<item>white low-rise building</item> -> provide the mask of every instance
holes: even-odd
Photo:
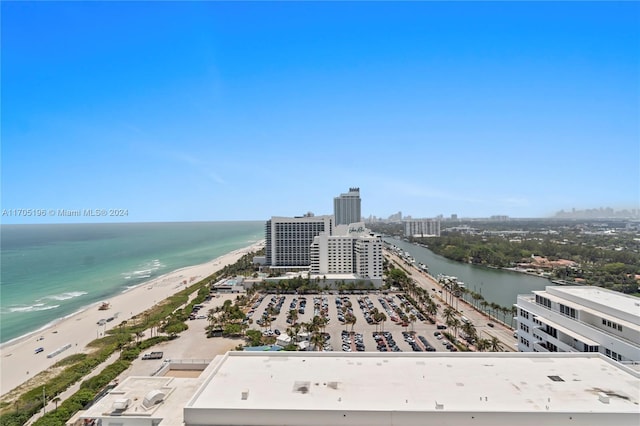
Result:
[[[516,425],[637,425],[640,418],[640,373],[597,353],[536,354],[532,353],[416,353],[262,352],[232,352],[216,357],[212,362],[186,361],[168,363],[153,377],[129,377],[89,408],[76,414],[66,425],[73,426],[95,425],[108,426],[161,426],[268,425],[291,426],[360,425],[375,426],[484,425],[489,426]]]
[[[435,353],[299,353],[243,353],[231,352],[216,361],[217,365],[183,410],[185,426],[242,425],[316,426],[335,425],[400,425],[404,426],[453,425],[600,425],[604,424],[637,425],[639,418],[640,378],[638,372],[597,354],[462,353],[442,355]]]
[[[517,300],[517,326],[518,349],[523,352],[598,352],[617,361],[624,363],[640,363],[640,298],[593,286],[548,286],[545,290],[535,291],[529,295],[518,295]]]
[[[439,237],[441,232],[441,225],[440,220],[436,219],[415,219],[411,220],[403,220],[404,230],[404,235],[408,237],[412,236],[415,237]]]

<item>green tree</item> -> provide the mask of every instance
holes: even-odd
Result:
[[[494,352],[499,352],[503,350],[502,344],[501,343],[497,337],[493,336],[492,336],[490,341],[489,342],[489,346],[491,351]]]

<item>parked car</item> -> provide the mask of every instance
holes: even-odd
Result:
[[[488,326],[493,328],[494,326],[494,324],[490,322],[490,323],[487,324]]]
[[[44,348],[43,347],[39,347],[35,349],[35,354],[36,354],[40,353],[44,351]]]

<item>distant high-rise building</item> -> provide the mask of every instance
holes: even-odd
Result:
[[[388,220],[391,221],[401,221],[402,219],[402,212],[400,211],[397,213],[393,214],[389,216]]]
[[[420,237],[433,236],[440,236],[440,220],[436,219],[417,219],[415,220],[405,220],[404,223],[405,232],[405,236],[416,236]]]
[[[266,240],[265,254],[266,264],[272,267],[291,268],[305,268],[310,266],[310,247],[315,237],[326,231],[329,235],[333,235],[333,216],[329,215],[321,216],[306,216],[300,217],[272,217],[266,224],[265,234]]]
[[[361,222],[361,201],[359,188],[350,188],[348,193],[344,193],[339,196],[334,198],[334,209],[335,225],[347,225],[351,223]]]

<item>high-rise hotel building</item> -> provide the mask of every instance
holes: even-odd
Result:
[[[352,223],[356,223],[361,221],[361,205],[360,192],[359,188],[350,188],[348,193],[344,193],[339,196],[334,198],[334,207],[335,225],[348,225]]]
[[[310,274],[318,276],[325,275],[335,276],[342,275],[349,275],[349,278],[368,280],[378,286],[382,284],[383,262],[383,248],[382,237],[373,233],[365,227],[363,222],[346,225],[337,225],[332,236],[325,232],[314,238],[311,248],[311,259]]]
[[[310,267],[310,247],[315,237],[326,231],[329,235],[333,234],[334,221],[332,215],[316,216],[307,215],[302,217],[273,217],[267,221],[265,230],[266,240],[265,254],[266,262],[271,268],[296,269],[304,269]]]

